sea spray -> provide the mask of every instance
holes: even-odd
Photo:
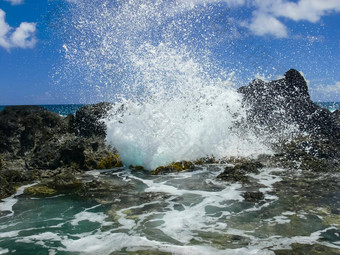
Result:
[[[211,58],[210,45],[216,41],[216,34],[210,29],[216,25],[213,21],[215,15],[221,15],[220,9],[224,4],[203,4],[194,2],[189,4],[184,1],[149,1],[145,0],[135,1],[85,1],[72,2],[71,14],[68,20],[73,29],[63,45],[66,57],[66,63],[72,67],[67,70],[75,69],[77,75],[83,75],[85,80],[95,88],[94,98],[116,102],[105,122],[107,126],[107,144],[117,149],[125,165],[138,165],[151,169],[180,160],[192,160],[207,156],[219,158],[230,156],[248,156],[270,152],[270,148],[264,145],[265,139],[248,128],[246,121],[246,109],[242,107],[242,97],[236,90],[234,85],[237,81],[234,70],[226,70],[219,67],[216,59]]]
[[[242,96],[231,86],[230,81],[212,77],[205,71],[204,66],[182,49],[178,51],[161,44],[156,47],[150,45],[144,48],[142,53],[137,56],[135,62],[139,70],[139,78],[145,85],[142,92],[137,97],[123,100],[122,104],[118,104],[111,110],[110,117],[106,120],[107,130],[107,143],[117,148],[125,165],[141,165],[148,169],[153,169],[158,166],[168,164],[174,161],[183,160],[192,160],[212,155],[218,158],[229,156],[249,156],[255,154],[266,153],[270,151],[251,130],[247,129],[246,122],[246,111],[242,106]]]

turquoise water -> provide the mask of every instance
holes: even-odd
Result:
[[[61,115],[66,116],[69,114],[75,114],[77,110],[83,106],[85,105],[83,104],[62,104],[58,105],[38,105],[40,106],[47,109],[48,110],[57,113]],[[7,106],[1,106],[0,104],[0,111],[1,111]]]
[[[318,103],[318,105],[331,111],[332,112],[338,109],[340,109],[340,102],[316,102],[317,105]]]
[[[85,106],[82,104],[63,104],[59,105],[39,105],[53,112],[55,112],[61,115],[66,116],[69,114],[75,114],[76,111],[83,106]],[[340,102],[316,102],[316,104],[333,112],[334,111],[337,109],[340,109]],[[1,111],[7,106],[1,106],[0,104],[0,111]]]
[[[8,213],[0,217],[0,254],[194,254],[272,254],[298,246],[297,254],[310,254],[311,246],[323,250],[325,255],[340,250],[340,201],[339,186],[332,186],[330,180],[340,177],[321,174],[317,176],[302,176],[298,173],[276,168],[265,168],[258,174],[252,174],[250,183],[246,185],[218,181],[216,177],[223,169],[224,165],[210,165],[196,171],[164,176],[153,176],[147,173],[120,168],[102,171],[90,171],[83,178],[87,181],[96,180],[111,185],[110,190],[102,190],[89,194],[86,198],[67,193],[48,197],[30,197],[19,194],[0,204],[0,210],[7,207]],[[257,202],[245,201],[242,195],[246,191],[260,191],[264,193],[264,200]],[[326,189],[320,186],[320,181],[330,183]]]

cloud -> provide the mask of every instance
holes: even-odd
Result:
[[[246,26],[256,35],[262,36],[265,35],[271,35],[278,38],[283,38],[288,36],[287,30],[286,26],[277,18],[286,18],[297,22],[300,21],[306,21],[314,23],[318,22],[323,16],[331,14],[331,13],[340,12],[340,7],[339,0],[300,0],[296,1],[280,0],[255,0],[249,2],[255,9],[251,22]]]
[[[299,0],[298,2],[294,2],[285,0],[255,0],[260,9],[264,10],[269,13],[277,17],[283,17],[291,19],[295,21],[299,21],[304,20],[314,23],[320,20],[322,16],[327,15],[333,12],[340,12],[340,7],[339,0]]]
[[[272,35],[278,38],[284,38],[288,36],[288,34],[286,26],[279,21],[279,20],[272,16],[265,13],[258,12],[253,15],[253,16],[252,20],[248,27],[255,35],[263,36],[266,35]]]
[[[339,101],[340,91],[340,81],[334,84],[325,86],[323,85],[319,85],[311,88],[311,94],[312,98],[318,99],[320,101]]]
[[[12,48],[32,48],[36,45],[37,40],[35,36],[36,30],[36,23],[22,22],[19,27],[15,29],[11,27],[7,24],[5,20],[6,14],[3,10],[0,9],[0,46],[8,50]]]
[[[13,5],[19,5],[23,3],[25,1],[23,0],[3,0],[9,2]]]

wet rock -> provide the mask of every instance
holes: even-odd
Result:
[[[254,160],[238,159],[232,159],[236,164],[233,166],[226,166],[224,171],[216,177],[224,181],[235,182],[240,182],[245,183],[249,182],[249,178],[248,178],[247,174],[252,173],[258,173],[259,169],[263,167],[263,164],[259,162]]]
[[[340,109],[336,109],[338,110],[334,111],[332,115],[334,116],[335,120],[339,126],[340,124]]]
[[[96,136],[100,136],[104,137],[106,134],[106,128],[104,124],[101,119],[105,117],[107,113],[112,107],[111,103],[102,102],[97,104],[91,105],[87,105],[82,107],[76,112],[75,117],[73,121],[73,129],[76,135],[78,135],[86,137],[90,137],[94,135]]]
[[[24,190],[24,194],[28,195],[37,196],[44,196],[53,195],[58,192],[57,191],[53,189],[43,185],[36,185],[29,187]]]
[[[235,182],[240,182],[245,183],[249,182],[249,179],[245,172],[238,168],[233,166],[227,166],[223,172],[216,177],[224,181]]]
[[[264,194],[262,192],[258,191],[254,191],[252,192],[248,191],[242,194],[242,195],[246,201],[251,202],[259,202],[259,201],[264,199]]]
[[[283,167],[298,168],[305,170],[322,171],[340,171],[339,165],[340,161],[340,133],[339,112],[331,113],[329,110],[322,108],[311,101],[308,91],[308,87],[304,78],[297,70],[291,69],[286,73],[284,78],[275,81],[267,82],[257,79],[250,83],[249,86],[242,87],[238,90],[244,95],[244,105],[249,107],[247,119],[249,125],[258,135],[268,137],[276,153],[276,160],[281,162]]]
[[[195,167],[193,163],[189,161],[182,161],[180,162],[175,162],[167,166],[161,166],[157,168],[153,171],[150,173],[153,175],[163,174],[180,172],[186,170],[192,169]]]
[[[101,160],[97,166],[98,169],[109,169],[117,167],[122,167],[123,165],[119,155],[112,153],[109,154],[109,155]]]
[[[302,244],[294,243],[291,245],[291,249],[287,250],[274,250],[275,255],[297,255],[302,254],[317,255],[321,255],[325,254],[330,255],[339,255],[339,249],[330,247],[324,246],[320,244]]]
[[[10,196],[16,192],[16,189],[12,186],[14,185],[10,185],[6,179],[6,178],[0,175],[0,200],[9,196]]]
[[[244,95],[244,104],[251,107],[248,113],[248,121],[259,127],[264,128],[272,133],[281,131],[286,128],[287,124],[291,124],[297,127],[299,132],[307,132],[312,135],[319,137],[321,136],[335,141],[340,145],[340,127],[335,120],[335,115],[326,109],[322,108],[311,101],[308,91],[308,86],[303,76],[296,69],[291,69],[285,73],[285,77],[278,80],[267,82],[257,79],[252,82],[246,87],[241,87],[238,91]]]

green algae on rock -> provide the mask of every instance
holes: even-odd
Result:
[[[38,184],[30,187],[25,188],[24,193],[24,194],[28,195],[39,196],[44,196],[53,195],[58,192],[54,189],[47,187],[48,186]]]
[[[183,161],[179,162],[174,162],[167,166],[161,166],[157,168],[153,171],[150,173],[153,175],[163,174],[170,173],[174,173],[183,171],[187,170],[192,169],[194,168],[194,164],[192,162],[188,161]]]
[[[123,165],[121,159],[120,161],[120,156],[116,154],[110,153],[107,157],[103,158],[99,163],[97,167],[99,169],[109,169],[117,167],[122,167]]]

